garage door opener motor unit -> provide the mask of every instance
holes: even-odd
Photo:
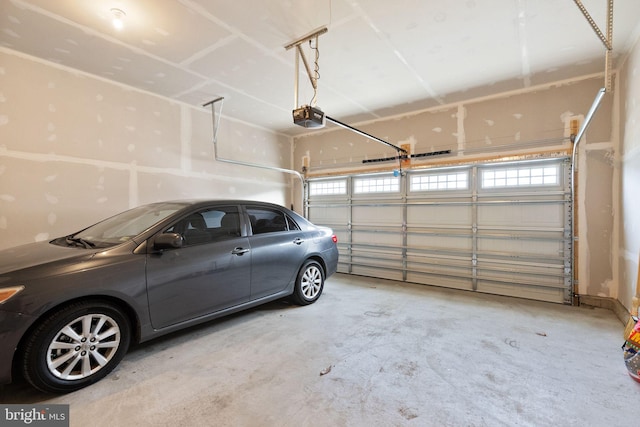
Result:
[[[320,128],[325,126],[325,114],[318,108],[313,107],[308,105],[304,105],[300,107],[293,110],[293,118],[294,124],[307,128]]]
[[[359,130],[326,115],[321,109],[316,106],[317,96],[317,82],[319,78],[318,51],[318,37],[328,31],[326,27],[322,27],[304,36],[299,38],[285,46],[286,50],[296,47],[295,66],[294,97],[294,108],[292,112],[294,124],[307,128],[320,128],[324,127],[327,121],[371,139],[382,143],[395,149],[397,153],[401,153],[408,154],[406,150],[393,144]],[[298,106],[299,74],[299,63],[301,57],[314,92],[311,105],[306,105]],[[300,44],[308,42],[312,49],[316,51],[315,67],[312,71]],[[315,46],[311,45],[313,40],[315,40]]]

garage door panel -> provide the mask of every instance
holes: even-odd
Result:
[[[438,251],[438,250],[458,252],[459,251],[471,251],[472,247],[472,239],[470,235],[440,235],[407,233],[407,247],[422,250]]]
[[[406,268],[413,272],[430,273],[450,276],[453,277],[472,277],[472,271],[470,257],[450,257],[426,256],[420,255],[418,256],[409,254],[407,257]]]
[[[403,243],[403,239],[400,232],[394,232],[390,233],[388,232],[368,231],[352,230],[351,241],[354,245],[363,244],[369,245],[394,246],[401,246]]]
[[[313,204],[308,211],[308,218],[312,223],[329,227],[332,229],[337,238],[339,255],[338,272],[345,273],[349,273],[349,264],[343,261],[347,258],[349,254],[348,243],[350,240],[348,225],[345,220],[349,214],[349,208],[348,204],[335,206],[340,202],[336,201],[330,201],[331,205]]]
[[[427,205],[425,206],[409,206],[407,210],[407,223],[417,227],[453,226],[451,225],[468,226],[472,223],[472,207],[469,205]]]
[[[349,273],[351,268],[350,257],[350,253],[347,251],[343,252],[339,252],[339,256],[338,265],[337,271],[343,273]]]
[[[555,203],[535,204],[516,204],[478,205],[478,227],[489,226],[511,227],[509,226],[521,227],[525,224],[528,228],[537,229],[543,229],[551,227],[563,227],[565,218],[563,205]]]
[[[353,264],[351,272],[352,274],[385,279],[401,281],[403,280],[403,274],[401,268],[397,269],[391,269],[387,267],[382,267],[373,265]]]
[[[554,287],[560,287],[564,285],[563,266],[553,266],[549,265],[545,266],[520,265],[513,263],[509,265],[493,263],[483,263],[479,262],[477,271],[478,279],[495,280],[516,284],[535,284]]]
[[[413,283],[444,287],[462,290],[473,290],[473,284],[471,278],[460,278],[462,277],[444,275],[433,273],[428,273],[412,271],[411,270],[407,272],[406,281]]]
[[[336,207],[330,206],[315,205],[309,209],[309,220],[315,224],[344,224],[346,218],[348,218],[349,212],[349,207],[347,206]]]
[[[571,204],[568,180],[570,164],[566,158],[541,160],[408,171],[396,179],[403,180],[391,191],[385,186],[382,194],[350,194],[340,199],[350,201],[340,209],[327,209],[313,214],[320,224],[322,219],[331,222],[338,231],[341,267],[355,274],[562,303],[571,302],[570,244],[566,236],[570,227],[569,216]],[[374,178],[361,175],[345,179],[376,183],[386,183],[387,178],[379,174]],[[374,189],[373,185],[358,187]]]
[[[564,242],[558,238],[546,240],[520,239],[514,239],[482,238],[478,238],[477,249],[480,254],[485,253],[494,253],[509,254],[510,256],[527,257],[538,257],[542,256],[564,258]]]
[[[362,249],[358,253],[358,255],[352,255],[351,258],[354,263],[373,266],[381,268],[392,268],[401,269],[403,265],[402,254],[399,252],[395,253],[386,251],[379,251]]]
[[[354,206],[352,209],[352,220],[354,225],[359,224],[364,225],[368,224],[373,225],[386,225],[397,226],[402,223],[403,219],[401,206]]]
[[[509,283],[479,280],[477,284],[477,291],[485,293],[523,298],[556,303],[563,300],[564,294],[564,289],[560,288],[547,287],[543,286],[528,285],[514,286],[513,284]]]

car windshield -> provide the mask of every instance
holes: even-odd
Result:
[[[160,203],[141,206],[121,213],[109,218],[89,227],[82,231],[56,240],[53,243],[65,245],[87,247],[85,248],[100,247],[107,247],[119,244],[129,240],[133,238],[184,207],[184,204],[172,203]]]

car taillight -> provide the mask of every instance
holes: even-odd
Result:
[[[337,244],[338,240],[337,236],[334,233],[332,236],[332,241]]]

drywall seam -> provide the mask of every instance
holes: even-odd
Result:
[[[190,68],[181,66],[179,63],[175,63],[153,54],[145,50],[123,42],[117,38],[107,35],[92,28],[81,25],[76,22],[55,14],[49,11],[33,5],[17,0],[13,0],[21,6],[34,12],[83,31],[85,33],[123,47],[134,53],[141,55],[202,79],[207,83],[215,83],[231,90],[235,92],[240,93],[264,104],[270,105],[271,107],[280,108],[276,105],[267,103],[264,100],[254,97],[238,88],[229,85],[222,82],[199,73]],[[240,34],[239,37],[278,60],[285,62],[280,57],[272,54],[272,52],[263,47],[254,43],[249,39]],[[217,24],[227,26],[232,32],[237,33],[233,28],[219,20],[215,20]],[[208,12],[205,16],[209,17]],[[205,15],[202,11],[201,14]]]
[[[456,135],[458,147],[457,146],[459,156],[463,156],[466,141],[466,137],[464,127],[464,121],[466,114],[466,110],[463,104],[459,104],[457,108],[456,118],[457,120],[457,135]]]
[[[237,40],[238,36],[234,34],[230,35],[222,38],[212,45],[210,45],[206,48],[202,49],[191,56],[179,62],[178,65],[181,67],[185,67],[191,65],[192,63],[202,59],[214,52],[216,50],[222,47],[228,46],[231,42]]]
[[[92,28],[84,26],[44,9],[18,0],[13,0],[22,7],[32,11],[81,30],[86,33],[114,44],[124,47],[132,52],[149,58],[204,80],[204,82],[194,86],[196,88],[200,85],[214,83],[251,98],[261,103],[286,111],[277,105],[268,103],[243,91],[239,88],[231,86],[222,82],[199,73],[178,63],[174,63],[135,46],[125,43],[118,39],[97,31]],[[218,25],[224,26],[240,38],[277,60],[285,62],[279,55],[275,55],[263,46],[257,44],[220,20],[214,19]],[[211,20],[212,16],[205,11],[206,10],[193,3],[184,1],[182,2],[193,10],[200,9],[197,12]],[[180,92],[177,96],[185,92]]]
[[[527,39],[526,22],[527,15],[525,1],[523,0],[517,0],[517,13],[518,17],[517,22],[517,31],[520,50],[521,68],[523,79],[523,83],[526,89],[531,85],[531,70],[528,50],[526,40]]]
[[[181,169],[184,171],[192,171],[191,152],[191,136],[192,138],[191,129],[191,116],[187,108],[181,105],[180,108],[180,140],[181,150],[180,157]]]
[[[46,60],[7,48],[0,46],[0,53],[15,56],[27,60],[38,63],[67,72],[74,75],[87,77],[119,87],[123,89],[147,95],[177,105],[183,105],[189,108],[207,113],[209,110],[205,107],[191,105],[183,101],[178,100],[156,93],[124,84],[120,82],[103,77],[60,64]],[[290,135],[235,118],[223,115],[225,121],[240,123],[249,127],[287,138],[291,143],[294,138]]]
[[[28,9],[34,12],[70,26],[78,29],[85,33],[97,38],[102,39],[130,50],[130,51],[147,57],[193,75],[205,79],[209,78],[190,69],[181,67],[177,64],[158,56],[152,54],[142,49],[123,42],[119,39],[98,31],[91,27],[88,27],[39,7],[19,0],[12,0],[23,9]]]
[[[137,162],[132,162],[129,174],[129,192],[128,190],[129,198],[129,208],[133,208],[139,205],[139,200],[138,173]]]
[[[5,149],[0,146],[0,158],[5,157],[44,163],[47,162],[58,162],[84,165],[123,171],[134,171],[138,173],[143,173],[167,175],[182,177],[203,179],[213,181],[222,181],[235,183],[240,182],[245,182],[254,185],[260,184],[261,185],[272,186],[277,185],[284,188],[289,187],[289,184],[284,183],[266,182],[263,183],[249,178],[244,178],[240,176],[229,176],[221,175],[205,172],[186,171],[181,169],[137,165],[135,162],[129,163],[122,163],[93,159],[80,158],[63,155],[51,154],[31,153]]]
[[[182,4],[193,12],[198,14],[219,26],[223,27],[234,36],[240,39],[259,50],[265,55],[293,68],[291,62],[284,59],[279,53],[279,52],[269,48],[255,41],[236,28],[225,21],[211,14],[207,9],[196,2],[188,0],[177,0]]]
[[[427,94],[438,103],[442,105],[443,101],[441,96],[432,86],[429,82],[423,79],[409,63],[394,44],[393,44],[388,36],[377,28],[370,16],[361,8],[357,2],[351,2],[351,6],[354,11],[356,11],[357,16],[365,22],[374,32],[380,41],[386,44],[394,53],[400,62],[404,65],[406,69],[419,83]]]

